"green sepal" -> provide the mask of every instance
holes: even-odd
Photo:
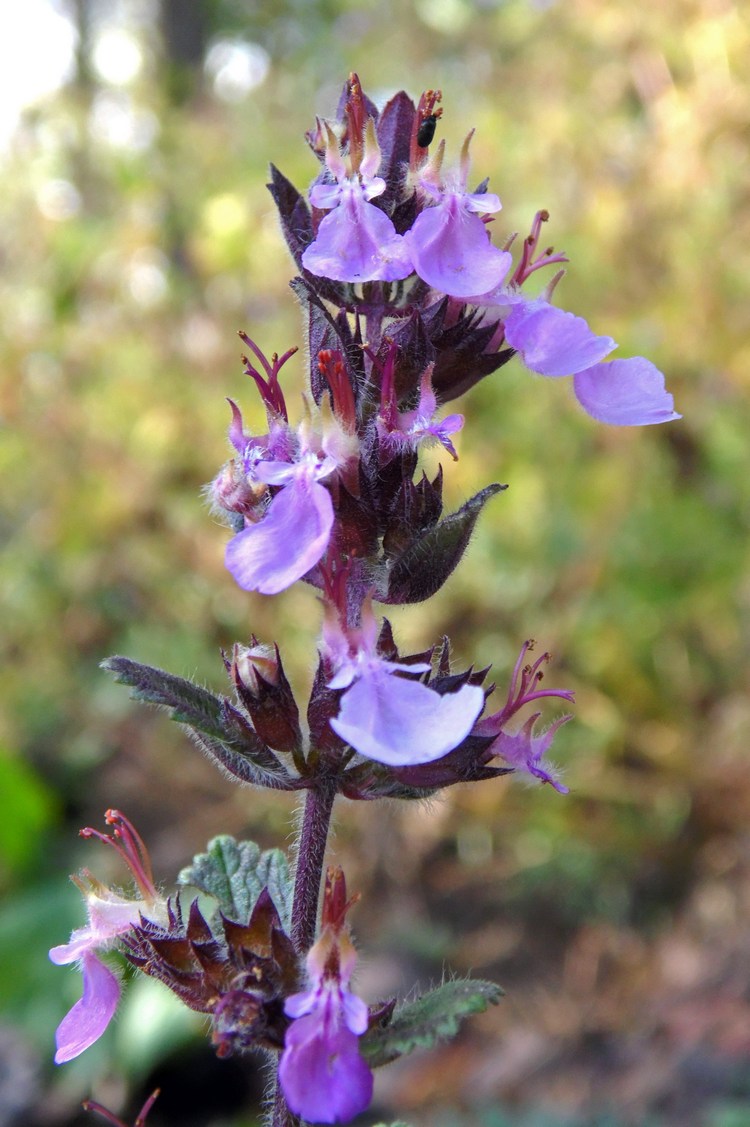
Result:
[[[369,1029],[360,1042],[361,1053],[372,1068],[382,1066],[418,1048],[429,1049],[439,1041],[455,1037],[462,1021],[470,1015],[483,1012],[492,1004],[497,1004],[504,992],[499,986],[488,981],[475,979],[456,979],[447,982],[412,1001],[406,1002],[396,1009],[391,1020],[386,1026]]]
[[[191,864],[181,871],[177,879],[178,885],[192,887],[213,897],[225,917],[245,924],[262,890],[266,887],[277,910],[285,931],[290,931],[293,893],[293,881],[285,854],[279,849],[261,850],[257,844],[251,841],[238,842],[229,835],[219,835],[208,843],[207,852],[195,855]]]
[[[486,487],[469,500],[458,510],[420,534],[396,556],[389,561],[388,584],[386,597],[377,596],[380,601],[390,604],[417,603],[432,597],[443,585],[459,562],[467,546],[479,515],[487,500],[508,487],[496,483]]]

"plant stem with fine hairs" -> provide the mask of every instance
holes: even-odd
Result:
[[[291,938],[299,954],[304,954],[312,945],[315,939],[324,858],[336,790],[335,782],[325,777],[318,785],[307,790],[297,845],[297,858],[292,915]],[[276,1079],[271,1127],[298,1127],[301,1121],[288,1108],[281,1087]]]

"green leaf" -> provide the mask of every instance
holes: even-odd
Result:
[[[118,683],[126,684],[133,690],[132,696],[136,699],[166,708],[170,711],[172,719],[212,736],[220,738],[224,736],[224,728],[221,721],[222,698],[188,680],[122,656],[114,656],[102,662],[102,668],[112,673]]]
[[[238,842],[229,835],[222,835],[210,840],[206,852],[195,856],[192,863],[180,872],[177,883],[182,886],[191,886],[215,898],[224,915],[241,923],[246,923],[253,907],[264,887],[268,889],[286,931],[290,930],[293,883],[285,853],[277,849],[263,851],[252,841]]]
[[[272,788],[289,789],[294,785],[294,779],[257,735],[251,726],[227,698],[217,695],[190,681],[154,667],[142,664],[121,656],[114,656],[102,662],[102,667],[113,674],[117,682],[129,685],[133,698],[168,710],[173,720],[186,726],[199,746],[220,768],[239,781]]]
[[[490,1004],[497,1004],[504,991],[496,984],[483,980],[457,979],[448,982],[410,1002],[402,1004],[395,1012],[391,1021],[387,1026],[370,1030],[363,1038],[361,1045],[363,1055],[370,1066],[377,1067],[390,1062],[418,1048],[430,1048],[438,1041],[455,1036],[463,1019],[473,1014],[484,1012]]]

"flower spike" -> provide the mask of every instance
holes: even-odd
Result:
[[[55,964],[81,964],[84,992],[57,1029],[57,1063],[75,1058],[103,1033],[119,1001],[120,982],[101,956],[118,946],[135,968],[161,981],[191,1009],[209,1016],[213,1046],[220,1057],[261,1049],[280,1058],[272,1122],[345,1123],[366,1110],[373,1094],[372,1068],[429,1043],[499,996],[491,983],[450,982],[413,1003],[382,1002],[370,1009],[351,987],[357,955],[346,920],[352,905],[341,869],[329,869],[320,903],[328,835],[336,799],[421,801],[452,785],[491,781],[511,772],[567,793],[548,755],[569,713],[542,722],[546,701],[572,703],[574,692],[543,682],[548,655],[534,656],[529,640],[522,645],[502,706],[485,716],[495,686],[486,684],[488,668],[452,667],[450,643],[404,655],[373,603],[401,606],[425,601],[441,589],[463,556],[488,501],[507,486],[488,484],[452,512],[444,510],[444,457],[435,473],[420,465],[423,447],[438,442],[455,461],[454,437],[465,421],[461,414],[443,414],[446,405],[501,369],[515,354],[532,373],[570,380],[578,404],[595,420],[614,426],[650,425],[679,419],[661,372],[643,357],[610,360],[617,343],[556,303],[567,257],[542,241],[548,212],[537,210],[526,239],[495,233],[502,204],[485,179],[469,190],[471,130],[452,169],[435,130],[442,113],[440,91],[426,90],[417,106],[403,90],[378,109],[351,73],[332,122],[318,118],[307,139],[318,163],[316,178],[304,195],[273,166],[269,186],[298,275],[290,283],[305,316],[304,352],[308,363],[301,422],[293,423],[279,375],[296,349],[268,355],[242,331],[244,370],[265,408],[265,433],[249,433],[239,405],[230,399],[229,459],[206,491],[214,510],[231,528],[224,561],[235,582],[246,591],[271,596],[302,580],[317,588],[323,608],[322,635],[305,720],[283,669],[278,645],[262,645],[254,634],[222,654],[231,685],[228,696],[127,658],[111,658],[106,666],[141,699],[166,709],[218,766],[236,782],[307,793],[291,865],[283,853],[218,835],[177,881],[198,891],[200,899],[160,898],[143,841],[120,813],[107,812],[111,834],[82,830],[118,851],[138,885],[130,898],[103,885],[86,870],[73,878],[86,899],[88,922],[49,954]],[[126,1126],[99,1105],[88,1104],[115,1127]],[[143,1127],[153,1096],[134,1125]]]

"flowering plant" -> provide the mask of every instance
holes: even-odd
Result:
[[[351,986],[357,956],[347,922],[352,904],[341,869],[323,869],[334,800],[420,799],[458,783],[489,781],[514,771],[567,792],[546,756],[567,712],[538,732],[540,702],[573,700],[572,691],[542,685],[548,653],[531,658],[532,642],[523,642],[504,705],[494,711],[485,670],[453,670],[448,639],[422,653],[400,654],[387,618],[379,619],[376,607],[425,601],[441,588],[461,559],[483,506],[507,487],[491,483],[449,515],[443,515],[442,474],[417,476],[421,448],[439,443],[453,460],[463,416],[442,413],[445,406],[518,356],[530,371],[549,377],[571,377],[579,405],[595,419],[618,426],[657,424],[678,418],[660,372],[644,358],[606,360],[616,343],[553,303],[566,257],[540,244],[547,212],[539,212],[514,258],[515,235],[494,246],[490,230],[502,203],[484,181],[469,191],[471,133],[454,169],[447,168],[444,143],[433,144],[441,109],[439,92],[427,91],[416,105],[401,91],[379,112],[351,75],[333,121],[318,121],[307,138],[319,168],[307,200],[273,167],[269,185],[298,274],[291,284],[304,310],[311,369],[300,422],[291,421],[280,375],[295,349],[269,357],[243,332],[244,364],[265,408],[267,433],[248,434],[240,407],[230,400],[232,456],[209,487],[211,503],[230,527],[225,566],[244,590],[273,596],[301,580],[318,590],[323,628],[304,726],[277,647],[252,638],[223,656],[232,689],[226,696],[120,656],[103,664],[140,699],[168,708],[225,775],[241,783],[305,794],[292,867],[283,852],[220,836],[179,875],[177,894],[164,899],[155,888],[144,846],[125,817],[109,811],[114,838],[83,830],[115,845],[133,872],[140,892],[135,899],[113,893],[87,874],[77,880],[88,902],[89,923],[50,955],[58,964],[82,960],[85,992],[58,1029],[58,1063],[76,1057],[102,1033],[116,1008],[120,985],[99,954],[115,945],[135,967],[165,983],[187,1006],[210,1016],[213,1042],[220,1056],[262,1048],[279,1061],[269,1121],[274,1125],[348,1122],[371,1104],[374,1068],[456,1032],[461,1019],[499,1000],[499,987],[478,980],[450,981],[405,1005],[388,998],[368,1006]],[[548,278],[539,291],[533,285],[545,269]]]

